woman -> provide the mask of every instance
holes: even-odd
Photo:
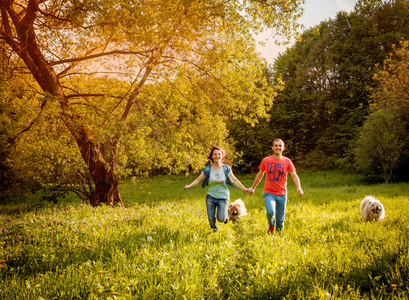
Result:
[[[208,186],[208,190],[206,200],[207,213],[210,226],[216,232],[218,229],[216,222],[216,217],[219,222],[227,223],[229,220],[227,212],[230,196],[228,186],[235,186],[234,183],[244,191],[248,191],[233,174],[231,167],[222,163],[225,156],[224,151],[220,148],[211,144],[212,149],[208,156],[212,163],[211,165],[206,166],[196,180],[194,180],[191,184],[184,187],[185,191],[186,190],[196,185],[203,180],[202,187]]]

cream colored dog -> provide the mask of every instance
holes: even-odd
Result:
[[[241,199],[237,199],[232,203],[229,204],[228,211],[229,219],[234,223],[242,217],[247,215],[246,208],[244,203]]]
[[[385,213],[384,207],[380,201],[372,196],[366,196],[361,203],[361,216],[363,220],[368,221],[372,221],[383,220]]]

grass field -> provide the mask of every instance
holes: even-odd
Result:
[[[219,224],[219,232],[212,233],[205,212],[205,190],[198,186],[186,191],[182,187],[191,182],[195,177],[170,176],[128,181],[121,186],[122,197],[126,207],[120,208],[100,207],[92,208],[73,197],[57,205],[28,203],[3,203],[0,207],[0,299],[409,299],[409,184],[365,185],[357,175],[334,172],[299,173],[305,194],[298,198],[290,176],[285,230],[273,236],[266,235],[267,225],[261,185],[252,196],[234,188],[230,199],[243,198],[249,214],[238,224]],[[372,223],[360,222],[359,204],[365,195],[374,195],[384,204],[386,216],[384,221]],[[245,186],[250,186],[254,177],[237,175]]]

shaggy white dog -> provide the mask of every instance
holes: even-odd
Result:
[[[366,196],[361,203],[361,215],[363,220],[368,221],[372,221],[381,220],[383,219],[385,215],[385,211],[383,206],[381,202],[377,199],[372,196]]]
[[[241,199],[237,199],[232,203],[229,204],[228,211],[229,219],[234,223],[242,217],[247,215],[246,208],[244,203]]]

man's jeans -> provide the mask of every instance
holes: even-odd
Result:
[[[271,227],[271,225],[275,225],[277,231],[284,230],[285,213],[287,198],[287,196],[277,196],[270,193],[264,193],[264,199],[267,212],[267,217],[268,223]],[[275,214],[275,219],[274,217]]]

